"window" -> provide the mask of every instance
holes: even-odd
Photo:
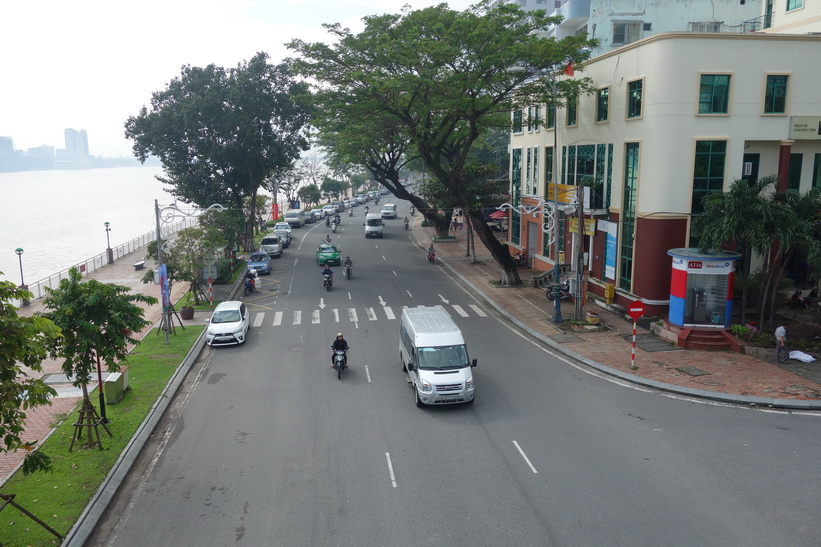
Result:
[[[567,105],[567,113],[566,126],[576,126],[577,124],[578,100],[578,96],[575,95],[568,98]]]
[[[546,127],[550,129],[555,127],[555,105],[547,105],[547,114]]]
[[[728,111],[730,75],[702,74],[699,95],[699,114],[726,114]]]
[[[607,121],[608,117],[609,87],[597,90],[596,95],[596,122],[603,122]]]
[[[525,164],[525,194],[531,194],[531,185],[532,163],[532,155],[531,148],[527,148],[525,156],[526,159]]]
[[[787,192],[797,192],[799,191],[802,168],[803,154],[790,154],[788,177],[787,178]]]
[[[523,113],[521,109],[513,111],[513,133],[515,134],[522,133],[523,129]]]
[[[631,291],[632,278],[634,233],[635,227],[636,197],[639,162],[639,143],[627,143],[625,149],[623,205],[622,210],[622,231],[620,251],[619,286],[622,290]]]
[[[533,127],[534,131],[539,131],[540,127],[541,119],[541,109],[539,105],[533,106]]]
[[[643,27],[643,23],[640,21],[613,21],[613,36],[612,43],[615,45],[624,45],[639,40],[641,37],[641,31]]]
[[[552,186],[554,165],[553,164],[554,158],[553,154],[554,150],[552,147],[545,147],[545,172],[546,170],[544,195],[545,199],[550,199],[553,190]],[[542,241],[542,253],[544,256],[552,258],[553,245],[551,245],[550,239],[547,234],[544,234]]]
[[[538,147],[533,147],[533,173],[532,177],[533,189],[533,194],[538,194],[539,176],[539,151]]]
[[[803,7],[803,0],[787,0],[787,5],[786,10],[789,11],[801,8]]]
[[[628,83],[628,89],[627,98],[628,102],[627,107],[627,119],[641,117],[642,111],[642,98],[643,80],[637,80]]]
[[[816,153],[814,156],[814,163],[812,181],[812,188],[821,188],[821,153]]]
[[[703,211],[702,198],[708,194],[714,192],[721,192],[723,188],[727,141],[698,141],[696,145],[691,212],[695,216]]]
[[[712,32],[716,33],[721,32],[722,22],[690,22],[689,24],[691,32]]]
[[[767,114],[784,114],[786,111],[786,98],[787,92],[788,76],[784,75],[767,75],[766,82],[764,112]]]

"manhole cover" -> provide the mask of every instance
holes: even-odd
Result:
[[[683,367],[676,367],[675,370],[688,375],[692,376],[696,376],[709,375],[710,373],[700,369],[694,366],[687,366]]]

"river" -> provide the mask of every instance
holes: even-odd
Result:
[[[114,247],[153,230],[155,226],[154,199],[159,200],[160,205],[170,204],[174,200],[155,177],[163,172],[161,167],[136,166],[119,168],[79,170],[52,170],[0,173],[0,256],[0,278],[20,284],[20,265],[15,249],[24,248],[22,259],[23,279],[29,285],[95,255],[105,252],[107,246],[105,222],[110,222],[110,245]]]

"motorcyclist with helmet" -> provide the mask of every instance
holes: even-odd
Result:
[[[341,332],[337,334],[336,338],[333,342],[331,347],[332,351],[331,360],[331,368],[334,368],[334,356],[336,350],[342,350],[346,352],[344,363],[344,368],[347,369],[347,350],[350,348],[347,342],[344,338]]]
[[[350,270],[350,274],[352,275],[352,269],[353,263],[350,257],[346,255],[345,261],[343,262],[343,266],[347,269]]]

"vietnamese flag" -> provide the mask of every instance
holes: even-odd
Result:
[[[569,62],[567,66],[565,68],[563,72],[565,76],[572,77],[574,76],[574,70],[572,64],[572,62]]]

